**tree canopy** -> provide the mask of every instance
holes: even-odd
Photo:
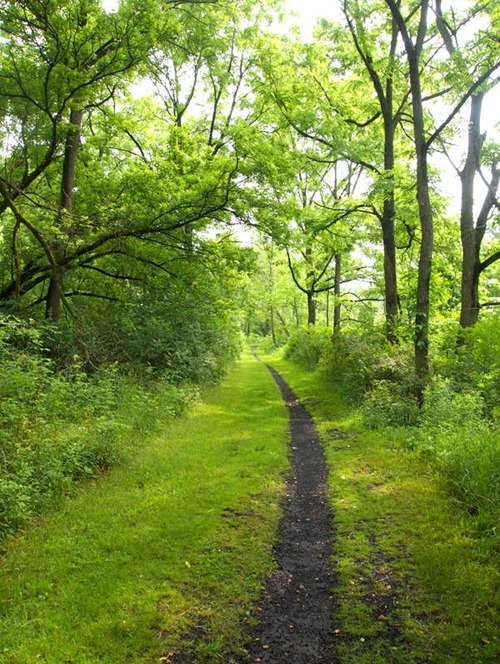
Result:
[[[131,359],[172,369],[205,341],[224,355],[222,337],[234,339],[239,323],[246,332],[267,330],[280,339],[303,322],[340,326],[379,325],[392,345],[413,335],[416,372],[423,387],[429,372],[429,348],[442,322],[453,319],[465,329],[498,300],[499,152],[495,134],[481,120],[485,100],[498,93],[500,15],[495,3],[445,3],[342,0],[338,5],[338,20],[319,19],[312,40],[302,40],[298,30],[283,31],[278,20],[284,9],[278,1],[249,2],[122,0],[115,11],[106,11],[98,0],[56,3],[49,0],[26,0],[0,3],[0,138],[2,145],[0,176],[0,305],[4,314],[50,322],[67,340],[66,355],[78,348],[90,365]],[[253,236],[254,248],[242,237]]]

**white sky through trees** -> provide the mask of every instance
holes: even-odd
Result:
[[[313,28],[319,17],[335,20],[342,20],[342,14],[340,0],[285,0],[284,4],[290,11],[296,14],[295,18],[291,20],[291,24],[298,24],[302,37],[307,40],[312,38]],[[485,98],[483,103],[482,124],[482,130],[487,132],[488,138],[500,141],[500,115],[499,111],[500,105],[500,86],[497,85]],[[447,9],[446,5],[457,7],[465,7],[470,4],[469,0],[444,0],[443,9]],[[107,11],[114,11],[117,7],[120,0],[101,0],[103,8]],[[278,27],[279,33],[287,30],[286,25]]]

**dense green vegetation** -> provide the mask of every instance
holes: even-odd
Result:
[[[11,318],[0,330],[0,354],[2,369],[0,412],[2,430],[0,480],[0,541],[39,514],[63,494],[71,492],[79,480],[94,478],[131,454],[145,435],[159,432],[165,418],[179,414],[195,395],[193,388],[176,386],[163,379],[146,382],[133,373],[126,375],[110,364],[89,377],[76,359],[62,371],[56,368],[53,361],[44,355],[40,330]]]
[[[56,664],[73,660],[79,664],[104,664],[158,662],[179,650],[196,662],[232,661],[246,642],[247,621],[260,592],[265,575],[272,567],[271,545],[279,516],[278,506],[288,465],[286,450],[287,414],[278,389],[266,369],[248,355],[221,385],[204,392],[202,400],[185,419],[172,423],[167,413],[168,400],[159,402],[156,414],[163,432],[144,432],[135,438],[136,452],[127,463],[69,499],[64,499],[58,512],[35,527],[28,535],[9,542],[0,569],[0,662],[7,664],[41,661]]]
[[[285,352],[287,357],[308,370],[316,370],[321,377],[341,392],[366,429],[378,432],[392,444],[396,441],[405,450],[417,453],[439,472],[452,494],[460,501],[461,509],[472,517],[469,525],[496,550],[500,544],[498,525],[500,514],[500,433],[498,423],[498,411],[500,378],[498,364],[500,353],[497,331],[499,323],[498,317],[494,317],[474,327],[466,344],[457,351],[454,339],[452,348],[443,348],[432,379],[426,388],[424,405],[419,408],[414,397],[415,378],[412,370],[410,349],[392,346],[372,335],[369,340],[346,334],[332,340],[330,332],[325,328],[299,330],[290,340]]]
[[[498,2],[339,0],[335,19],[319,19],[312,37],[300,33],[280,0],[119,0],[5,0],[0,5],[0,542],[8,549],[13,535],[75,494],[84,503],[78,487],[84,479],[107,485],[101,475],[119,465],[124,479],[172,419],[197,400],[200,390],[223,379],[241,350],[243,337],[268,349],[284,347],[291,377],[308,370],[310,392],[325,384],[351,409],[360,447],[344,449],[346,474],[371,468],[424,468],[417,481],[424,503],[412,502],[409,515],[429,508],[436,491],[429,474],[449,496],[436,506],[436,521],[461,513],[466,530],[442,530],[477,552],[477,571],[470,576],[485,593],[476,606],[488,606],[495,577],[488,569],[499,548],[500,486],[500,277],[499,219],[500,151],[497,131],[488,115],[498,94],[500,11]],[[378,507],[389,510],[395,529],[403,528],[405,518],[385,494]],[[453,641],[452,629],[437,648]],[[442,618],[459,630],[458,618]]]

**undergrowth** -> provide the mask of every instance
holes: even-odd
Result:
[[[154,429],[159,409],[173,416],[180,413],[193,394],[193,388],[175,386],[160,378],[147,382],[134,373],[119,373],[117,365],[103,366],[91,376],[84,372],[77,356],[62,372],[46,354],[40,329],[11,318],[0,327],[0,363],[1,367],[0,398],[0,542],[38,515],[61,495],[71,490],[77,482],[93,477],[119,463],[135,445],[137,436]]]
[[[285,356],[308,370],[314,370],[342,392],[347,401],[361,413],[364,426],[370,430],[383,432],[392,439],[396,435],[404,448],[422,455],[444,479],[451,494],[459,500],[464,511],[474,516],[478,534],[490,538],[494,546],[500,546],[500,532],[498,525],[500,514],[500,341],[497,333],[500,316],[489,316],[472,330],[462,333],[462,343],[457,345],[457,329],[452,330],[436,351],[431,378],[425,391],[424,406],[420,409],[415,396],[417,383],[414,372],[411,347],[404,343],[394,346],[387,343],[382,335],[358,336],[351,334],[332,335],[327,328],[297,330],[285,348]]]

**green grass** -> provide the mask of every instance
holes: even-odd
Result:
[[[407,452],[400,434],[365,431],[355,411],[349,408],[324,375],[305,371],[277,355],[266,358],[286,379],[314,416],[324,442],[330,469],[330,492],[335,514],[336,540],[334,546],[334,562],[338,575],[338,612],[335,622],[338,652],[344,664],[436,664],[472,662],[482,664],[500,662],[500,557],[487,538],[478,538],[474,520],[448,492],[446,481],[418,456]]]
[[[278,506],[288,465],[286,450],[287,415],[277,388],[265,368],[246,355],[223,384],[206,393],[188,417],[174,424],[161,436],[148,440],[129,463],[77,492],[73,498],[64,500],[58,511],[10,542],[0,564],[0,662],[4,664],[44,662],[51,664],[151,664],[174,652],[188,652],[196,663],[221,661],[229,664],[244,645],[243,627],[259,594],[265,574],[272,568],[271,545],[279,516]]]
[[[0,563],[0,663],[5,664],[151,664],[169,661],[171,653],[182,653],[189,662],[231,664],[244,649],[246,626],[252,616],[266,574],[272,569],[271,544],[275,535],[287,467],[287,415],[278,390],[264,366],[246,354],[226,381],[206,393],[187,418],[169,425],[163,436],[146,438],[129,462],[64,500],[58,511],[11,540]],[[328,454],[336,533],[334,560],[338,578],[335,624],[338,653],[345,664],[438,664],[470,662],[485,664],[500,661],[500,577],[498,556],[488,540],[477,537],[474,521],[447,492],[445,482],[419,456],[407,452],[399,434],[366,432],[356,414],[321,374],[306,372],[275,356],[270,359],[314,415]]]

